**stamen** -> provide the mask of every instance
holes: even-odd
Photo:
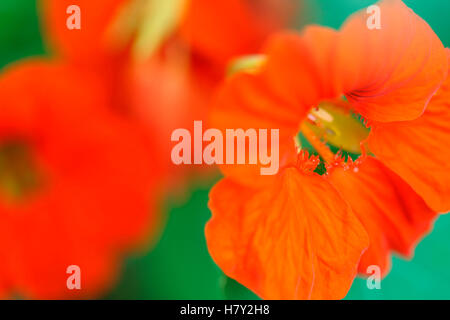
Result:
[[[301,131],[302,133],[315,149],[319,154],[326,162],[330,162],[334,160],[334,155],[325,143],[321,141],[321,139],[316,136],[316,135],[306,122],[303,122],[301,126]]]
[[[314,134],[324,141],[333,146],[354,154],[360,153],[360,142],[366,139],[370,131],[361,123],[361,121],[354,117],[348,109],[349,108],[344,100],[344,106],[341,108],[327,102],[321,103],[317,109],[313,109],[309,112],[312,117],[308,116],[305,121],[310,130],[312,130]]]
[[[303,171],[304,172],[312,172],[316,169],[320,162],[320,160],[319,156],[311,156],[307,150],[301,150],[297,158],[297,167],[298,169]]]
[[[313,109],[311,112],[311,114],[322,120],[326,122],[332,122],[334,119],[333,115],[326,111],[325,109],[321,108],[316,108],[318,109]]]
[[[349,155],[347,159],[346,160],[342,153],[342,151],[339,151],[335,156],[335,158],[333,162],[327,163],[326,167],[327,171],[328,174],[333,170],[337,168],[341,168],[345,170],[353,170],[354,172],[358,172],[359,170],[359,166],[364,162],[367,157],[367,153],[365,144],[367,140],[360,142],[361,146],[361,155],[354,161]]]

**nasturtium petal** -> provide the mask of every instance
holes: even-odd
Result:
[[[366,229],[370,239],[370,246],[363,256],[359,268],[360,274],[367,275],[367,268],[372,265],[379,266],[384,276],[390,269],[390,254],[394,251],[408,257],[412,255],[415,245],[430,229],[436,215],[425,203],[419,195],[405,182],[394,173],[373,157],[369,157],[359,166],[351,171],[340,168],[333,170],[329,176],[331,182],[350,205],[352,209]]]
[[[206,227],[206,236],[209,250],[214,260],[225,273],[265,299],[341,299],[346,295],[353,281],[361,255],[368,245],[367,234],[350,208],[335,189],[322,177],[316,174],[302,172],[298,168],[290,167],[281,172],[273,185],[260,189],[254,189],[242,186],[227,178],[218,183],[211,191],[209,206],[213,215]]]
[[[430,99],[440,86],[446,77],[448,67],[447,58],[444,46],[428,24],[418,16],[400,0],[385,0],[378,3],[380,15],[380,29],[374,29],[367,27],[370,16],[365,10],[354,15],[345,23],[339,34],[339,38],[335,53],[336,57],[335,84],[346,96],[357,112],[369,120],[380,122],[389,122],[411,120],[415,119],[422,115],[425,110]]]
[[[413,121],[397,123],[379,124],[373,126],[369,140],[370,149],[378,159],[404,179],[426,202],[432,209],[438,212],[445,213],[450,210],[450,152],[448,147],[450,143],[450,76],[430,102],[423,116]]]

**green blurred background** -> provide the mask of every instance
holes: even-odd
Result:
[[[204,226],[210,215],[207,205],[208,199],[208,191],[215,181],[198,181],[194,179],[183,203],[176,201],[174,197],[168,196],[166,203],[168,214],[167,224],[159,242],[149,254],[128,258],[123,268],[117,287],[104,298],[116,299],[256,299],[257,297],[234,281],[226,278],[209,256],[203,232]],[[449,215],[439,218],[432,233],[418,245],[413,261],[407,261],[394,257],[392,271],[381,283],[381,290],[369,290],[364,279],[356,279],[346,299],[450,299],[450,219]],[[45,49],[39,29],[35,0],[0,0],[0,68],[23,57],[45,54]],[[303,0],[306,4],[299,27],[309,22],[338,28],[350,13],[375,3],[369,0]],[[450,10],[450,0],[405,0],[404,2],[429,23],[446,46],[450,46],[450,20],[447,15]]]

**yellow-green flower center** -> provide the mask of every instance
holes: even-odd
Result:
[[[0,195],[11,202],[19,201],[26,197],[36,190],[39,187],[40,181],[29,147],[21,141],[12,140],[4,143],[0,144]]]

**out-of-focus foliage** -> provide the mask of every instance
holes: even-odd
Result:
[[[9,63],[24,57],[36,55],[44,53],[44,47],[42,43],[39,28],[38,19],[36,13],[36,2],[31,0],[2,0],[0,3],[0,68]]]

